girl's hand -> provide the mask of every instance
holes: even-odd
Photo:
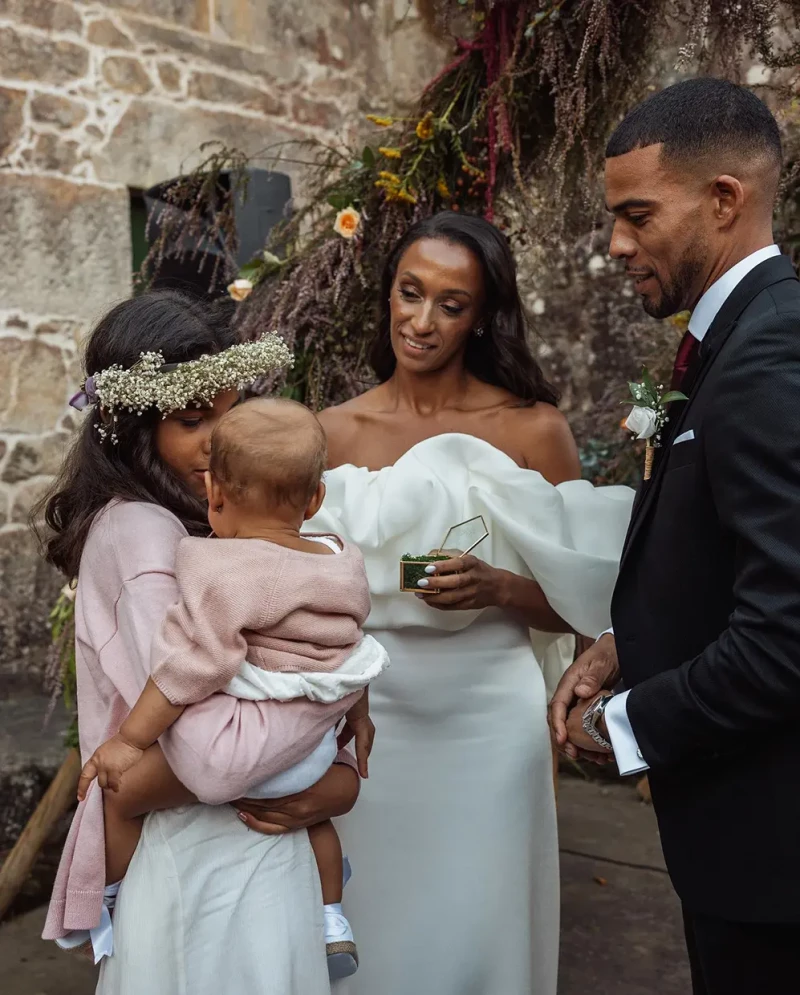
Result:
[[[502,602],[501,594],[503,571],[493,567],[470,554],[429,565],[428,576],[419,582],[421,590],[417,597],[423,598],[426,604],[441,610],[468,610],[499,606]],[[425,588],[438,589],[439,593],[426,593]]]
[[[360,784],[357,772],[346,764],[334,764],[321,780],[304,792],[280,799],[241,799],[232,803],[243,823],[249,828],[267,835],[278,835],[299,830],[347,813],[353,808],[358,797]]]

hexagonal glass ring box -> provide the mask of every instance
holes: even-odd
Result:
[[[426,576],[426,567],[432,563],[449,559],[469,553],[481,542],[490,535],[483,516],[479,515],[453,526],[449,529],[439,548],[425,555],[405,554],[400,561],[400,591],[406,593],[421,593],[417,582]],[[437,589],[427,588],[425,593],[438,593]]]

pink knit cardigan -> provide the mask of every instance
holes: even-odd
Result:
[[[258,539],[211,539],[187,537],[179,545],[176,568],[180,600],[169,608],[163,623],[152,643],[152,680],[173,704],[191,704],[223,689],[236,675],[243,659],[263,670],[281,672],[330,672],[338,669],[363,636],[361,630],[370,610],[369,588],[362,555],[355,545],[342,543],[342,553],[326,555],[291,549]]]
[[[118,729],[141,692],[149,675],[151,640],[178,594],[174,571],[178,545],[187,533],[176,517],[159,506],[136,502],[112,502],[95,518],[81,560],[76,605],[76,654],[81,755],[84,760]],[[205,804],[220,805],[245,796],[249,787],[291,767],[310,754],[330,727],[358,698],[352,695],[330,706],[301,699],[290,702],[253,702],[219,694],[188,708],[160,742],[175,776]],[[105,879],[105,866],[102,794],[95,782],[74,817],[61,859],[43,935],[44,939],[54,939],[73,929],[90,929],[99,923]],[[344,753],[337,759],[352,764],[351,755]]]

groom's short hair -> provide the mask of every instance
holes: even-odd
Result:
[[[757,158],[779,171],[782,163],[782,150],[780,134],[775,119],[767,107],[751,90],[728,81],[711,77],[702,77],[679,82],[652,95],[630,111],[612,134],[606,149],[606,158],[614,158],[638,149],[658,144],[663,146],[662,159],[683,166],[715,157],[724,160],[732,156],[742,160]]]

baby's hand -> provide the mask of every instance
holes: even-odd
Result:
[[[369,703],[367,689],[361,698],[347,713],[344,727],[340,735],[338,744],[340,749],[355,739],[356,758],[359,773],[362,778],[368,778],[368,759],[371,753],[375,737],[375,727],[369,715]]]
[[[121,775],[140,761],[144,751],[128,743],[117,734],[99,747],[84,766],[79,779],[77,792],[79,802],[84,800],[91,782],[96,778],[100,787],[118,791]]]

